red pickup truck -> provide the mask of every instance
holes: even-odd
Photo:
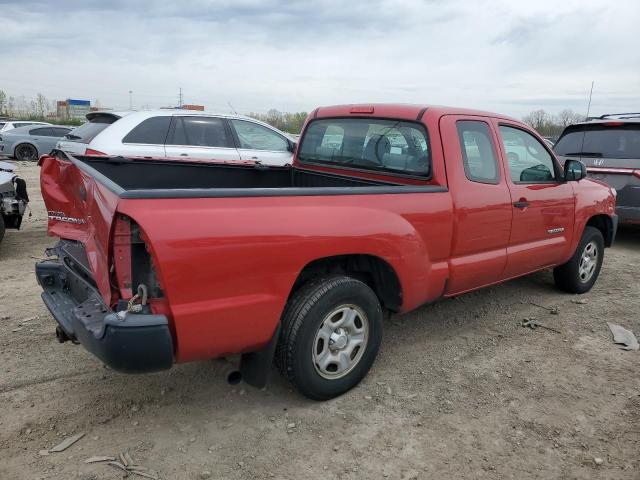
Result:
[[[541,138],[523,123],[497,114],[461,109],[404,105],[348,105],[318,108],[308,117],[291,167],[98,156],[69,156],[61,152],[41,158],[41,189],[49,213],[49,234],[61,238],[46,260],[35,265],[43,299],[56,320],[58,339],[77,341],[114,369],[127,372],[146,372],[169,368],[174,363],[241,354],[240,371],[247,383],[264,386],[273,361],[294,386],[311,399],[328,399],[349,390],[367,374],[379,350],[384,312],[406,312],[443,297],[449,297],[551,267],[559,289],[580,294],[592,288],[602,265],[604,248],[612,245],[616,233],[615,190],[586,177],[584,164],[568,159],[563,168]]]

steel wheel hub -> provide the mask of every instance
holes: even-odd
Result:
[[[585,247],[581,255],[578,271],[580,281],[584,283],[588,282],[593,276],[598,262],[598,249],[595,241],[590,241]]]
[[[351,371],[360,361],[366,348],[369,330],[369,324],[366,316],[360,308],[354,305],[342,305],[332,310],[324,319],[314,339],[312,347],[312,359],[317,373],[324,378],[329,379],[341,378]]]

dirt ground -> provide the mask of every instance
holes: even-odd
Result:
[[[33,215],[19,232],[9,231],[0,247],[0,479],[119,479],[127,474],[105,463],[84,463],[90,456],[129,453],[135,462],[158,472],[161,479],[441,479],[445,478],[640,479],[640,352],[624,352],[612,343],[606,322],[613,321],[640,334],[640,230],[622,229],[616,246],[607,252],[600,278],[591,293],[578,297],[561,293],[554,288],[550,272],[542,272],[519,280],[427,306],[405,316],[396,316],[386,322],[382,349],[373,369],[361,385],[342,397],[323,403],[309,401],[294,392],[276,372],[267,390],[225,384],[218,361],[179,365],[167,372],[132,377],[112,372],[79,346],[55,341],[53,320],[42,303],[32,266],[54,240],[46,236],[46,216],[38,186],[38,166],[23,164],[18,169],[30,187]],[[63,452],[39,455],[74,433],[86,433],[82,439]],[[534,317],[562,333],[520,326],[524,317]],[[558,307],[557,316],[542,307]]]

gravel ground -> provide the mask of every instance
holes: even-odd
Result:
[[[125,451],[139,464],[157,472],[162,479],[368,479],[513,478],[640,479],[640,352],[624,352],[612,343],[606,321],[615,322],[640,334],[640,230],[623,229],[615,247],[608,251],[600,278],[591,293],[578,297],[555,291],[550,272],[541,272],[519,280],[427,306],[405,316],[395,316],[386,322],[382,349],[373,369],[361,385],[342,397],[323,403],[310,402],[296,393],[276,374],[266,390],[225,384],[217,361],[180,365],[167,372],[131,377],[108,370],[81,347],[55,341],[54,323],[40,299],[32,266],[54,240],[46,236],[46,216],[38,187],[38,166],[23,164],[18,169],[30,187],[33,213],[20,232],[8,231],[0,249],[0,479],[118,479],[127,474],[110,464],[84,462],[93,455],[115,456]],[[65,451],[44,456],[38,454],[77,432],[86,435]],[[524,317],[534,317],[562,333],[520,327]],[[544,308],[558,307],[556,316]]]

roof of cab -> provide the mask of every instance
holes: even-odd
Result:
[[[387,104],[374,103],[370,104],[350,104],[320,107],[311,113],[313,118],[341,117],[354,115],[355,116],[371,115],[375,117],[395,118],[407,120],[419,120],[426,115],[438,117],[445,115],[468,115],[488,117],[506,119],[520,123],[519,121],[505,115],[478,110],[435,105],[405,104]]]

